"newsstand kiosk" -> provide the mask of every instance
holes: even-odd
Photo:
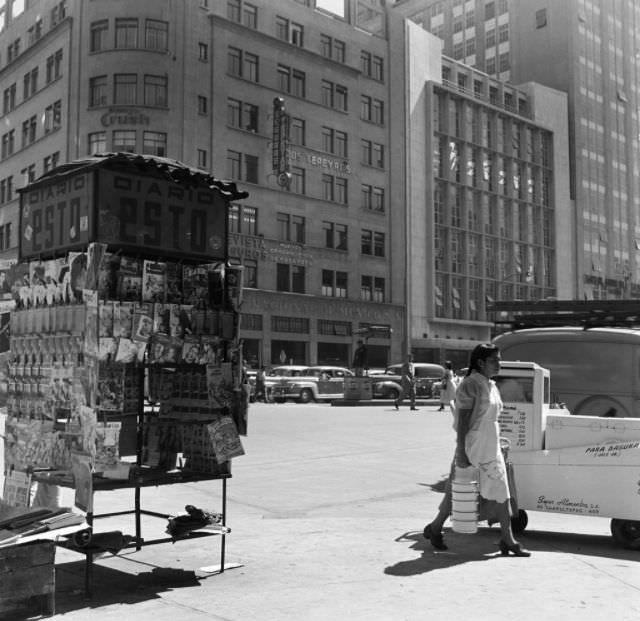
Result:
[[[42,536],[86,555],[86,595],[90,595],[93,554],[187,538],[194,533],[220,535],[220,572],[225,569],[226,495],[232,458],[243,453],[240,436],[247,433],[248,393],[238,332],[242,287],[242,266],[229,264],[227,224],[229,202],[247,197],[234,186],[170,159],[119,153],[94,156],[58,167],[21,190],[19,261],[4,270],[11,291],[3,294],[15,306],[10,315],[10,359],[6,368],[7,415],[5,435],[5,501],[23,505],[23,516],[0,522],[0,532],[11,545],[0,543],[0,585],[12,569],[2,564],[2,552]],[[199,480],[215,481],[221,485],[221,507],[215,512],[188,506],[186,514],[162,514],[142,509],[141,488]],[[56,508],[28,508],[28,486],[35,482],[41,491],[51,486],[75,487],[75,515]],[[132,509],[116,513],[94,513],[95,492],[132,488]],[[95,531],[96,518],[132,513],[132,533]],[[141,534],[142,514],[167,519],[167,537],[146,541]],[[64,515],[76,524],[76,532],[56,531],[54,518]],[[7,491],[21,488],[23,503]],[[11,594],[0,589],[0,606]],[[19,597],[19,584],[10,593]]]

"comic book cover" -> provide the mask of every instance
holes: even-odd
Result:
[[[99,276],[101,267],[107,253],[107,245],[103,243],[93,242],[88,244],[87,253],[87,268],[85,288],[98,291]]]
[[[171,304],[153,303],[154,318],[153,333],[169,336],[171,331]]]
[[[62,303],[62,299],[60,287],[60,280],[63,273],[63,269],[66,265],[66,259],[62,258],[46,260],[44,273],[46,293],[46,302],[47,306],[51,306]]]
[[[132,340],[140,342],[148,342],[151,336],[153,328],[153,304],[149,303],[140,303],[135,305],[133,319],[133,327]]]
[[[45,268],[44,263],[37,261],[31,261],[29,264],[29,280],[31,291],[31,306],[37,308],[45,305],[46,301],[45,272]]]
[[[99,300],[98,310],[99,314],[99,337],[114,337],[114,302]]]
[[[14,260],[0,260],[0,299],[5,300],[12,300],[12,294],[13,274],[16,261]]]
[[[120,255],[107,252],[103,256],[99,268],[97,286],[98,294],[101,299],[114,299],[118,297],[118,274],[120,267]]]
[[[113,336],[116,338],[131,338],[132,335],[133,319],[135,304],[132,302],[113,302]]]
[[[185,304],[189,304],[197,306],[206,306],[208,303],[209,292],[208,287],[208,271],[207,267],[202,265],[194,266],[185,265],[183,269],[183,300]]]
[[[139,259],[123,256],[120,261],[120,265],[118,275],[117,296],[120,300],[138,302],[142,301],[142,263]]]
[[[117,347],[116,351],[115,362],[120,363],[130,363],[135,361],[139,357],[138,355],[139,343],[134,341],[130,338],[125,338],[123,337],[118,339]],[[141,344],[144,350],[144,343]]]
[[[87,255],[83,252],[70,252],[68,256],[69,258],[68,263],[69,267],[68,276],[68,287],[70,292],[71,302],[79,303],[83,302],[83,292],[86,288],[87,264]]]
[[[165,301],[166,281],[166,263],[144,260],[143,264],[142,283],[142,302],[157,302],[162,303]]]
[[[178,362],[180,351],[176,346],[172,339],[168,335],[160,334],[154,334],[151,339],[149,351],[149,362],[154,364],[163,363],[174,363]]]
[[[100,373],[98,377],[96,395],[97,405],[100,410],[117,411],[122,411],[124,386],[123,383],[122,369],[120,366],[106,365],[100,368]]]
[[[166,303],[179,304],[182,302],[182,264],[175,262],[166,262]]]
[[[206,427],[209,439],[212,445],[215,458],[219,464],[228,461],[234,457],[240,456],[245,454],[236,426],[231,417],[227,416],[222,416],[217,420],[207,425]]]
[[[200,337],[199,362],[201,364],[217,364],[219,359],[218,352],[220,341],[218,337],[212,336],[204,335]]]
[[[117,339],[110,337],[101,337],[99,341],[98,356],[99,361],[106,361],[115,359],[117,351],[117,347],[118,343]]]

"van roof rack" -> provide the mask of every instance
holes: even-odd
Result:
[[[503,315],[494,320],[495,326],[508,326],[512,330],[517,330],[540,327],[548,327],[577,326],[585,329],[597,327],[613,327],[640,328],[640,300],[632,299],[624,300],[536,300],[532,301],[508,300],[494,301],[486,310]]]

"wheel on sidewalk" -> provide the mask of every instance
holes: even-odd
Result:
[[[610,525],[612,535],[614,540],[619,544],[628,549],[636,550],[640,550],[640,521],[612,519]]]

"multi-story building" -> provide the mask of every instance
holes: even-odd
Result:
[[[560,267],[570,254],[571,243],[556,243],[569,238],[573,223],[568,194],[568,161],[566,113],[566,94],[532,83],[517,88],[443,55],[438,63],[432,61],[441,45],[440,40],[409,21],[391,19],[391,38],[396,44],[390,61],[396,67],[403,56],[406,70],[392,75],[391,89],[405,93],[404,116],[394,115],[391,124],[392,135],[403,133],[407,138],[404,159],[407,203],[408,299],[410,339],[413,351],[428,359],[442,359],[443,355],[463,365],[471,345],[489,339],[494,316],[486,308],[495,299],[541,299],[555,296],[567,284],[559,277]]]
[[[502,294],[537,298],[555,294],[558,284],[555,267],[561,253],[552,247],[561,223],[557,207],[564,203],[561,178],[566,117],[558,94],[531,84],[517,89],[443,56],[440,41],[376,0],[350,0],[339,10],[323,0],[128,1],[124,0],[6,0],[0,10],[0,83],[3,94],[0,166],[0,220],[4,257],[16,257],[18,202],[15,190],[57,164],[98,152],[128,151],[169,157],[237,183],[251,195],[233,206],[230,215],[230,256],[246,266],[241,330],[250,363],[349,363],[359,331],[373,325],[383,327],[369,339],[369,364],[376,367],[400,360],[403,352],[413,348],[417,360],[440,361],[454,353],[463,360],[472,344],[489,338],[492,317],[486,313],[486,300]]]
[[[532,0],[399,0],[394,8],[442,39],[445,53],[500,79],[516,84],[534,81],[567,93],[569,109],[568,122],[570,141],[570,193],[575,205],[575,255],[573,259],[575,296],[579,298],[640,297],[640,171],[638,167],[640,91],[640,5],[633,0],[564,0],[557,2]]]

